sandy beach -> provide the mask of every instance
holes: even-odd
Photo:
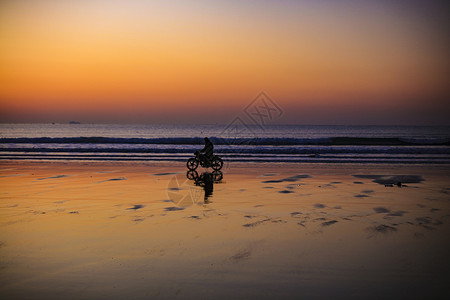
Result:
[[[203,169],[187,177],[184,163],[82,162],[32,162],[2,161],[0,167],[1,216],[0,221],[0,298],[5,299],[211,299],[436,299],[446,299],[448,295],[450,240],[450,194],[448,166],[423,166],[336,164],[226,164],[220,177],[217,173],[210,184],[202,182]]]

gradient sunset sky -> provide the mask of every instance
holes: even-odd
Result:
[[[444,1],[332,0],[302,1],[285,0],[277,1],[144,1],[132,0],[122,1],[104,0],[8,1],[2,0],[0,6],[0,122],[67,122],[71,120],[95,123],[227,123],[261,92],[265,91],[285,111],[280,123],[293,124],[402,124],[416,125],[450,124],[449,93],[450,75],[448,17],[449,7]]]

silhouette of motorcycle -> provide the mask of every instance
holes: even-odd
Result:
[[[223,162],[221,158],[220,157],[215,155],[213,156],[211,161],[198,151],[195,152],[195,157],[191,158],[189,158],[186,165],[189,170],[196,170],[199,164],[203,167],[206,168],[210,167],[214,170],[216,171],[220,170],[223,166]]]

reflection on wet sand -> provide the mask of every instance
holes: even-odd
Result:
[[[223,178],[223,172],[219,171],[207,172],[203,172],[200,176],[197,171],[193,170],[189,170],[188,172],[187,170],[186,176],[189,180],[193,180],[195,185],[198,186],[203,187],[205,193],[204,196],[204,203],[206,204],[210,203],[209,197],[212,196],[215,182],[216,183],[221,183]]]
[[[214,190],[214,184],[223,183],[223,174],[221,171],[207,172],[203,172],[200,174],[194,170],[189,170],[184,177],[182,174],[176,174],[170,178],[167,188],[167,195],[170,201],[174,203],[174,207],[183,208],[189,207],[193,205],[205,204],[209,204]]]

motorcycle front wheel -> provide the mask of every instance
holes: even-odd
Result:
[[[223,162],[221,158],[219,157],[214,157],[214,158],[211,165],[212,169],[216,171],[220,170],[223,166]]]
[[[189,160],[188,158],[187,165],[186,163],[188,169],[191,170],[195,170],[198,166],[199,163],[197,159],[195,158],[190,158]]]

